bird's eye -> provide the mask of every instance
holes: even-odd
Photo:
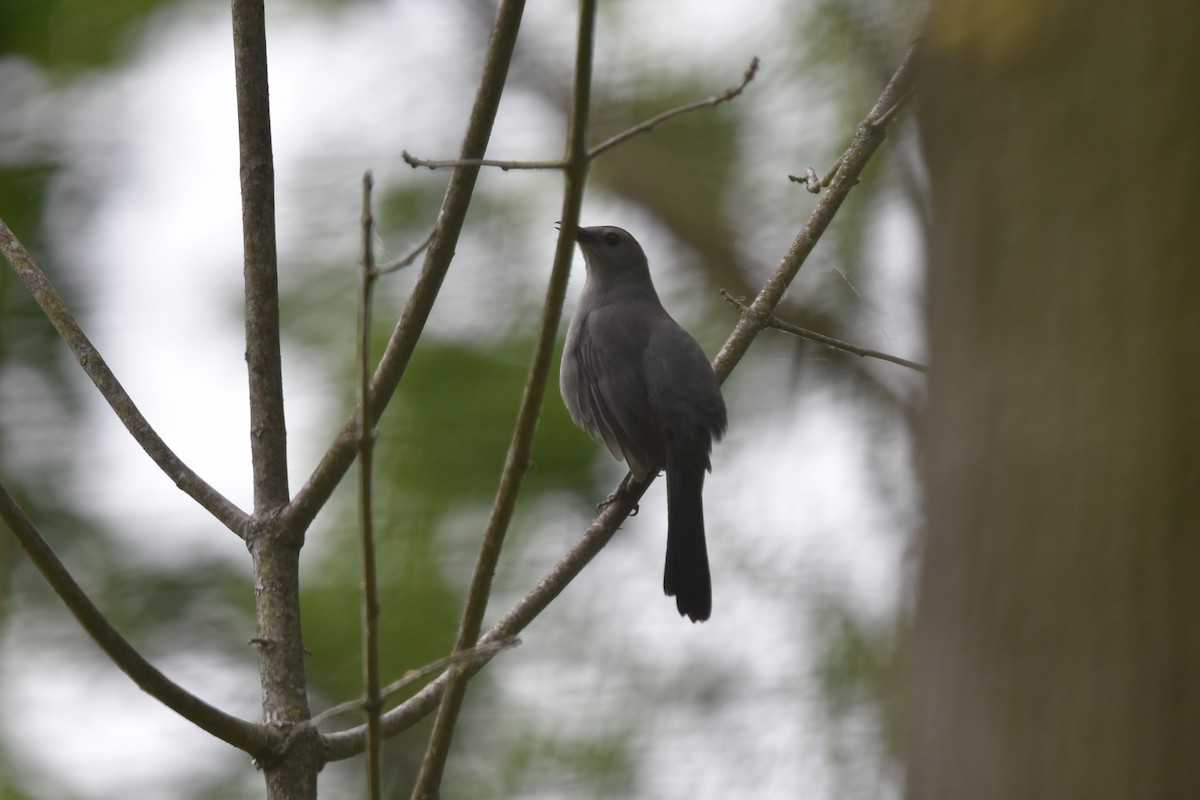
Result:
[[[610,232],[605,235],[604,240],[608,245],[613,246],[617,245],[619,242],[619,237],[615,232]]]

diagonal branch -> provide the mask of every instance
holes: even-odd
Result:
[[[875,116],[870,116],[860,127],[853,143],[843,158],[843,170],[831,191],[816,208],[781,265],[768,281],[753,305],[748,308],[713,363],[720,377],[726,378],[767,323],[750,326],[748,319],[757,319],[756,307],[773,309],[798,270],[811,247],[807,237],[820,235],[828,225],[830,219],[883,139],[883,130],[872,123]],[[639,484],[628,474],[623,482],[626,489],[596,517],[582,537],[535,587],[478,639],[479,646],[505,640],[517,635],[537,617],[605,546],[654,479]],[[408,700],[385,714],[381,720],[386,737],[413,726],[436,708],[455,674],[453,668],[441,675]],[[904,59],[876,104],[877,109],[893,109],[898,98],[906,97],[914,79],[916,63],[914,45]],[[323,736],[328,761],[340,760],[362,753],[365,745],[365,728],[358,727]],[[486,666],[486,659],[456,668],[467,678]],[[827,204],[834,197],[839,198],[831,209]]]
[[[274,743],[274,738],[264,726],[254,724],[228,714],[193,695],[169,679],[141,655],[112,625],[81,588],[5,487],[0,483],[0,515],[48,583],[87,632],[116,665],[124,672],[145,692],[210,734],[257,758],[265,757]]]
[[[539,328],[515,426],[498,487],[468,590],[455,645],[455,652],[468,650],[476,646],[491,590],[492,580],[521,486],[531,460],[532,445],[549,375],[567,288],[589,162],[587,137],[595,26],[596,0],[583,0],[580,4],[573,97],[567,133],[564,192],[559,235]],[[471,674],[461,669],[451,671],[412,797],[417,799],[438,796],[446,761]]]
[[[631,482],[625,493],[604,508],[580,539],[533,589],[479,638],[479,646],[496,644],[510,640],[526,627],[549,606],[608,542],[650,485]],[[391,736],[411,727],[437,708],[453,673],[453,669],[445,672],[406,701],[384,715],[382,721],[385,736]],[[365,744],[365,726],[360,726],[324,736],[327,759],[331,761],[346,759],[363,752]],[[455,667],[467,677],[472,676],[484,667],[491,659],[481,656],[479,660]]]
[[[398,271],[411,265],[416,259],[430,244],[437,230],[432,230],[425,236],[406,253],[380,266],[374,268],[374,274],[380,275]]]
[[[142,414],[78,324],[58,293],[11,230],[0,219],[0,248],[29,291],[85,372],[135,440],[159,467],[175,484],[233,532],[243,537],[248,515],[202,479],[169,448]]]
[[[784,321],[773,315],[767,319],[767,326],[839,350],[863,357],[868,357],[893,363],[920,372],[929,372],[926,365],[876,350],[861,347]],[[729,303],[743,312],[747,311],[747,306],[739,299],[722,290],[722,297]]]
[[[502,650],[519,645],[521,641],[516,638],[510,638],[456,652],[428,663],[421,667],[407,671],[398,679],[380,688],[380,699],[386,699],[410,686],[417,681],[453,666],[467,664],[477,660],[489,660]],[[304,724],[314,728],[339,715],[365,708],[368,704],[367,698],[357,698],[337,704],[316,715]]]
[[[671,118],[696,110],[715,106],[733,99],[742,93],[750,81],[754,79],[760,64],[759,59],[754,57],[739,82],[718,94],[669,109],[614,135],[586,151],[586,157],[589,161],[638,134],[647,132]],[[464,159],[434,160],[420,159],[404,151],[402,155],[404,161],[414,168],[423,167],[432,170],[442,168],[468,166],[497,168],[503,171],[516,170],[567,170],[570,165],[569,159],[559,160],[525,161],[489,159]]]
[[[777,305],[820,238],[857,182],[861,173],[886,136],[886,126],[912,89],[917,71],[920,42],[915,42],[909,49],[871,111],[857,129],[852,144],[836,163],[836,173],[829,186],[829,190],[821,199],[773,274],[769,278],[753,302],[742,314],[735,328],[714,360],[714,368],[722,382],[732,372],[761,331],[767,327]]]
[[[451,263],[479,170],[478,166],[458,166],[452,174],[439,216],[436,230],[407,304],[376,369],[371,384],[370,422],[376,424],[399,384]],[[482,76],[461,149],[462,159],[481,158],[485,153],[505,82],[524,7],[524,0],[505,0],[500,5],[485,57]],[[304,528],[324,505],[354,460],[357,410],[347,421],[307,482],[284,512],[288,522]]]
[[[633,126],[605,140],[588,151],[588,158],[593,159],[609,149],[638,134],[649,131],[658,125],[676,116],[695,110],[712,107],[731,100],[740,95],[756,75],[760,63],[758,57],[753,57],[740,82],[719,94],[670,109]]]

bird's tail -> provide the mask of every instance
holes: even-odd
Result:
[[[712,601],[710,573],[706,547],[702,495],[707,462],[705,457],[684,457],[668,448],[666,471],[668,510],[668,526],[664,581],[664,591],[669,596],[674,596],[680,614],[688,616],[693,622],[706,620],[710,617]]]

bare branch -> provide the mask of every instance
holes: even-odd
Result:
[[[850,147],[838,160],[828,193],[823,196],[780,263],[750,306],[742,313],[741,318],[714,361],[714,367],[720,379],[726,379],[761,331],[766,327],[783,295],[850,192],[857,183],[860,174],[886,136],[886,120],[893,118],[895,108],[910,92],[915,80],[919,42],[912,45],[868,116],[859,126]]]
[[[380,693],[381,699],[385,700],[420,680],[450,667],[468,664],[476,661],[489,660],[500,651],[521,644],[518,638],[510,638],[456,652],[427,664],[419,668],[407,671],[402,677],[382,688]],[[364,708],[368,702],[365,698],[358,698],[332,706],[314,717],[305,724],[315,727],[337,716]]]
[[[566,587],[599,552],[608,542],[651,483],[639,484],[629,479],[628,492],[604,508],[580,539],[537,585],[479,639],[480,647],[509,640],[530,624]],[[408,700],[385,714],[382,719],[385,735],[391,736],[414,725],[436,708],[454,671],[450,670],[441,675]],[[365,726],[326,735],[324,739],[328,759],[332,761],[348,758],[363,752],[365,741]],[[458,667],[465,677],[473,676],[488,663],[489,657],[483,655],[479,660]]]
[[[252,461],[254,476],[255,513],[260,514],[280,509],[289,501],[286,440],[281,368],[273,160],[268,89],[265,27],[261,0],[234,0],[234,51],[238,122],[244,259],[246,359],[248,365]]]
[[[587,159],[594,159],[607,150],[638,134],[650,131],[658,125],[676,116],[698,109],[715,106],[739,96],[756,74],[760,63],[758,58],[754,57],[739,83],[716,95],[670,109],[613,136],[587,151]],[[513,170],[532,170],[567,169],[569,161],[560,160],[530,161],[483,159],[429,160],[419,159],[404,151],[402,155],[404,161],[414,168],[421,167],[432,169],[465,166],[483,166],[499,168],[504,171]]]
[[[397,271],[411,265],[416,259],[429,245],[436,234],[436,227],[424,237],[405,254],[374,269],[374,274],[381,275]]]
[[[243,537],[248,515],[202,479],[171,450],[147,421],[76,321],[63,301],[24,247],[4,222],[0,219],[0,249],[85,372],[134,439],[168,477],[183,491],[195,500],[225,526]]]
[[[609,149],[638,134],[649,131],[658,125],[676,116],[698,109],[712,107],[731,100],[741,94],[756,74],[760,63],[758,57],[753,57],[741,80],[720,94],[686,104],[663,112],[607,139],[589,150],[588,155],[589,159],[593,159]]]
[[[846,352],[863,357],[868,357],[893,363],[921,372],[928,372],[928,366],[883,352],[857,346],[799,326],[783,321],[772,315],[766,321],[766,326],[782,331]],[[744,313],[749,308],[739,299],[721,289],[721,297]]]
[[[48,583],[85,630],[117,666],[142,690],[210,734],[257,758],[265,757],[275,743],[275,739],[267,728],[230,715],[196,697],[165,676],[139,653],[114,627],[90,599],[4,486],[0,483],[0,516]]]
[[[362,567],[362,616],[364,702],[367,719],[367,778],[369,800],[378,800],[381,796],[381,763],[382,740],[379,721],[383,703],[380,691],[378,634],[379,607],[372,508],[374,436],[374,428],[368,417],[370,381],[371,299],[376,275],[373,246],[374,224],[371,208],[372,175],[368,171],[364,174],[362,187],[361,256],[359,271],[358,330],[358,403],[359,524]]]
[[[232,0],[231,9],[238,124],[243,236],[246,356],[249,388],[254,507],[246,538],[253,561],[258,651],[263,719],[272,729],[282,732],[310,717],[299,599],[299,554],[307,525],[290,524],[279,516],[288,503],[287,444],[282,385],[273,170],[264,0]],[[319,739],[314,733],[297,739],[292,746],[261,763],[269,800],[316,797],[317,776],[320,766]]]
[[[402,152],[402,159],[413,168],[423,167],[432,170],[459,167],[495,167],[503,171],[516,170],[544,170],[563,169],[567,166],[563,160],[541,161],[522,161],[487,159],[483,158],[471,159],[432,160],[422,159],[413,156],[406,150]]]
[[[573,96],[568,127],[564,192],[559,237],[533,353],[505,463],[468,590],[454,650],[467,651],[477,644],[491,589],[494,574],[524,476],[529,467],[533,440],[547,384],[568,283],[589,161],[586,149],[594,41],[596,0],[583,0],[580,5]],[[448,752],[471,674],[455,669],[450,675],[413,793],[414,800],[438,796]]]
[[[478,166],[458,166],[451,177],[434,236],[426,253],[424,262],[407,304],[375,371],[371,386],[370,421],[375,425],[399,384],[451,263],[479,170]],[[485,56],[483,71],[460,154],[463,159],[481,158],[486,150],[523,14],[524,0],[502,0]],[[355,411],[308,480],[284,512],[288,523],[306,526],[326,502],[353,461],[356,451],[354,434],[357,416]]]
[[[919,57],[920,40],[916,40],[910,47],[892,79],[860,127],[858,133],[859,138],[872,130],[883,131],[912,95],[916,87],[909,76],[904,82],[897,82],[896,78],[903,73],[907,76],[915,74],[917,67],[916,61]],[[806,169],[804,176],[789,175],[789,180],[804,184],[808,191],[815,194],[828,187],[838,175],[851,151],[847,151],[833,163],[825,175],[818,179],[815,171],[811,166]]]

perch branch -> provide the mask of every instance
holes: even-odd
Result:
[[[491,645],[509,640],[530,624],[566,587],[605,546],[650,485],[631,482],[626,493],[604,508],[580,539],[537,585],[480,637],[479,646]],[[408,700],[385,714],[382,720],[385,736],[391,736],[414,725],[436,708],[455,670],[445,672]],[[362,753],[365,745],[365,726],[360,726],[324,736],[328,760],[341,760]],[[467,676],[474,675],[488,663],[491,655],[484,654],[477,660],[456,668]]]
[[[573,95],[568,126],[565,160],[564,192],[559,236],[533,353],[505,463],[468,590],[454,649],[461,652],[473,648],[478,642],[496,568],[523,479],[529,467],[533,440],[549,376],[574,253],[575,239],[588,169],[587,136],[594,41],[596,0],[583,0],[580,4]],[[451,670],[412,796],[415,800],[438,796],[448,753],[471,675],[460,669]]]

